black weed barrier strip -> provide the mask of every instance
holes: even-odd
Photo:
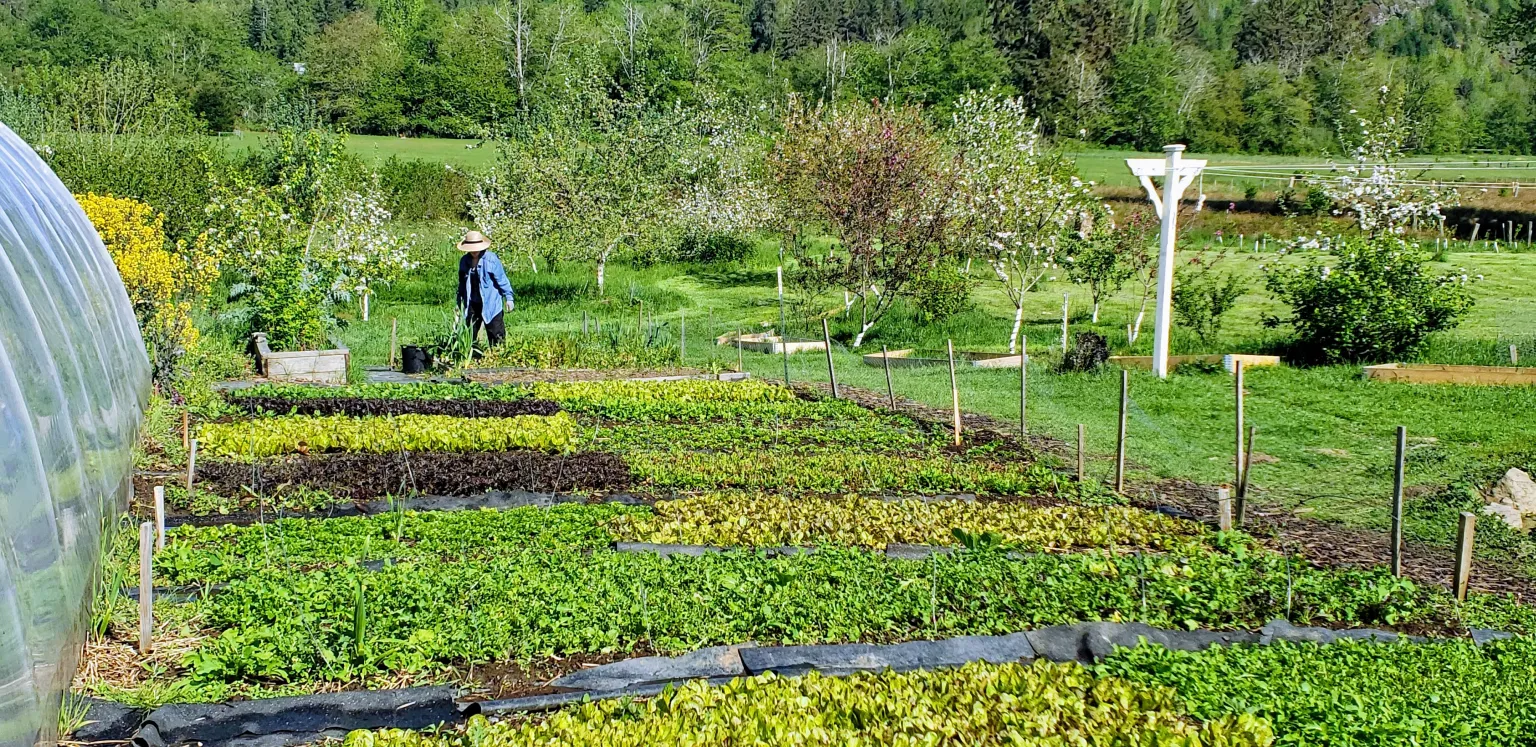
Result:
[[[298,399],[268,396],[245,396],[231,399],[231,403],[249,413],[290,414],[311,415],[378,416],[416,414],[474,418],[507,417],[522,415],[552,415],[562,410],[556,402],[541,399],[495,400],[402,399],[346,397]]]
[[[427,452],[396,454],[343,453],[289,457],[260,461],[254,466],[247,463],[211,461],[198,465],[198,483],[224,495],[244,495],[247,485],[258,494],[273,495],[291,486],[328,491],[338,498],[360,502],[392,495],[472,495],[494,490],[548,493],[626,489],[632,482],[631,469],[622,457],[608,452],[580,452],[566,455],[527,451],[467,453]]]
[[[325,737],[340,738],[351,730],[387,728],[422,729],[442,723],[456,723],[464,718],[452,687],[438,686],[378,691],[357,691],[212,704],[167,705],[149,714],[132,738],[133,747],[159,747],[196,742],[209,746],[272,747],[313,742]]]

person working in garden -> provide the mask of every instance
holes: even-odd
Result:
[[[485,327],[489,345],[499,345],[505,338],[504,311],[515,308],[513,291],[499,257],[489,250],[491,242],[482,233],[471,230],[456,246],[463,254],[459,262],[457,304],[466,314],[465,320],[471,331],[471,342],[478,337],[481,326]]]

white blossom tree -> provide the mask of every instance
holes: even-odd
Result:
[[[951,135],[960,157],[958,190],[962,196],[963,248],[972,258],[984,260],[1016,309],[1009,339],[1009,352],[1016,352],[1022,322],[1024,298],[1048,273],[1073,259],[1064,252],[1064,237],[1090,223],[1094,206],[1093,183],[1078,179],[1072,162],[1047,147],[1037,119],[1030,116],[1021,98],[969,93],[956,104]]]
[[[374,185],[362,191],[347,192],[338,199],[332,209],[330,238],[323,248],[333,270],[332,292],[343,297],[354,296],[360,300],[362,321],[369,320],[370,299],[378,286],[391,284],[404,273],[416,268],[419,264],[412,260],[408,247],[411,237],[402,237],[390,226],[391,212],[384,207],[384,194]]]
[[[1358,130],[1351,139],[1356,142],[1350,162],[1340,167],[1341,175],[1336,177],[1319,177],[1312,181],[1333,201],[1335,215],[1353,215],[1362,231],[1371,236],[1402,233],[1416,218],[1439,222],[1442,218],[1441,208],[1455,205],[1458,198],[1456,189],[1415,183],[1398,163],[1411,127],[1401,112],[1401,103],[1386,85],[1380,89],[1381,117],[1375,121],[1360,117],[1357,121]]]

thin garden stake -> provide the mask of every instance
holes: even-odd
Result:
[[[832,395],[834,399],[840,398],[838,386],[833,361],[828,322],[824,317],[823,324],[824,340],[829,379]],[[787,352],[787,346],[785,348]]]
[[[398,323],[398,317],[391,317],[391,324],[390,344],[389,348],[388,363],[390,369],[394,369],[396,358]]]
[[[189,501],[192,496],[195,476],[198,445],[198,440],[194,437],[190,443],[186,482],[186,485]]]
[[[589,332],[589,312],[584,310],[583,315],[582,334],[584,338],[588,336]]]
[[[1402,577],[1402,548],[1403,530],[1402,517],[1406,443],[1406,426],[1397,426],[1397,432],[1394,477],[1394,485],[1391,510],[1390,552],[1392,576]]]
[[[1027,349],[1027,336],[1021,336],[1020,355],[1020,396],[1019,400],[1020,410],[1020,436],[1021,440],[1027,437],[1027,418],[1026,414],[1027,396],[1027,364],[1028,360]]]
[[[1085,481],[1085,451],[1086,441],[1085,424],[1077,424],[1077,440],[1076,463],[1077,469],[1076,473],[1077,481],[1081,486]]]
[[[1068,344],[1068,325],[1069,303],[1070,294],[1064,293],[1063,297],[1061,342],[1063,355],[1066,355]]]
[[[152,565],[154,550],[154,525],[149,522],[142,522],[139,528],[139,652],[143,655],[149,655],[153,650],[153,607]]]
[[[189,415],[188,411],[183,410],[182,415],[182,443],[184,451],[190,449],[190,436]]]
[[[1123,494],[1124,488],[1127,428],[1127,413],[1129,401],[1129,370],[1122,370],[1120,405],[1119,410],[1116,461],[1114,484],[1115,492]]]
[[[884,366],[884,373],[887,386],[889,407],[892,411],[896,410],[892,377],[891,372],[889,355],[887,346],[882,345],[882,359]]]
[[[958,389],[954,361],[954,354],[952,340],[947,340],[948,363],[952,394],[952,404],[954,439],[954,445],[958,447],[962,442],[961,419]]]
[[[1465,601],[1468,590],[1471,567],[1473,558],[1476,515],[1470,512],[1460,512],[1456,551],[1456,569],[1453,581],[1453,593],[1458,601]]]
[[[1512,343],[1509,347],[1510,366],[1514,366],[1518,365],[1518,346]]]
[[[686,355],[686,310],[680,310],[679,335],[679,363],[684,364]]]
[[[783,275],[783,268],[780,264],[776,270],[776,286],[780,317],[778,333],[782,355],[784,380],[787,387],[790,383],[788,360],[788,338],[784,296]],[[827,352],[830,357],[830,347]]]
[[[741,372],[744,371],[743,343],[742,340],[742,331],[738,328],[736,335],[737,363],[737,372]]]
[[[1257,427],[1249,425],[1242,469],[1242,476],[1237,488],[1235,515],[1236,526],[1241,527],[1245,522],[1247,495],[1250,482],[1253,459],[1254,440]]]
[[[163,550],[165,546],[165,489],[163,485],[158,485],[153,488],[154,516],[156,537],[155,546],[156,551]]]
[[[1218,527],[1221,531],[1231,531],[1233,527],[1233,517],[1231,491],[1227,488],[1217,488],[1216,508]]]
[[[1243,362],[1236,358],[1233,362],[1235,400],[1235,452],[1234,467],[1235,471],[1233,483],[1234,488],[1240,485],[1244,482],[1244,371]]]

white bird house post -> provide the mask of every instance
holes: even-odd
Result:
[[[1206,160],[1182,160],[1184,145],[1169,145],[1164,148],[1166,159],[1127,159],[1127,164],[1133,175],[1139,178],[1161,221],[1160,244],[1154,335],[1153,368],[1158,378],[1166,378],[1168,371],[1168,358],[1171,321],[1171,296],[1174,273],[1174,261],[1178,206],[1184,191],[1204,169]],[[1163,188],[1161,197],[1153,181],[1153,177],[1163,177]]]

